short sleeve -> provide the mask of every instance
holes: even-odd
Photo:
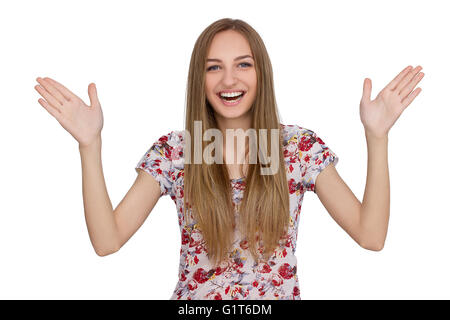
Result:
[[[154,177],[160,186],[161,196],[169,194],[172,192],[173,181],[171,176],[173,171],[171,158],[172,146],[169,144],[174,133],[173,131],[160,137],[147,151],[140,159],[135,168],[136,172],[140,169],[145,171]]]
[[[339,160],[338,156],[334,153],[316,133],[311,130],[300,128],[298,144],[300,161],[302,167],[301,172],[302,176],[301,181],[306,191],[313,191],[315,194],[315,185],[316,179],[320,172],[332,162],[335,167]]]

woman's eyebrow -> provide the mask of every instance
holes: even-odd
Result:
[[[250,55],[242,55],[244,56],[239,56],[234,59],[234,61],[240,60],[245,58],[249,58],[253,59],[254,58]],[[207,59],[207,62],[223,62],[219,59],[211,58],[212,59]]]

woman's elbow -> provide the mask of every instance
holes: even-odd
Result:
[[[367,250],[376,251],[381,251],[384,247],[384,243],[380,242],[371,242],[367,243],[364,242],[360,243],[360,245],[361,247]]]
[[[114,253],[118,251],[119,251],[120,248],[118,247],[117,247],[110,249],[106,249],[96,248],[95,251],[98,256],[102,257],[113,254]]]

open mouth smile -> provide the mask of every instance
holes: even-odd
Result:
[[[238,90],[234,91],[222,91],[218,93],[217,94],[217,95],[221,100],[224,105],[228,106],[232,106],[237,105],[244,96],[246,93],[246,91],[241,90]]]

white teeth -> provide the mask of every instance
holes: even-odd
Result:
[[[241,100],[243,96],[244,95],[241,95],[237,97],[236,98],[231,100],[223,99],[221,100],[226,102],[229,103],[233,103]]]
[[[244,93],[242,92],[233,92],[229,93],[221,93],[219,94],[223,97],[235,97],[240,95]]]

